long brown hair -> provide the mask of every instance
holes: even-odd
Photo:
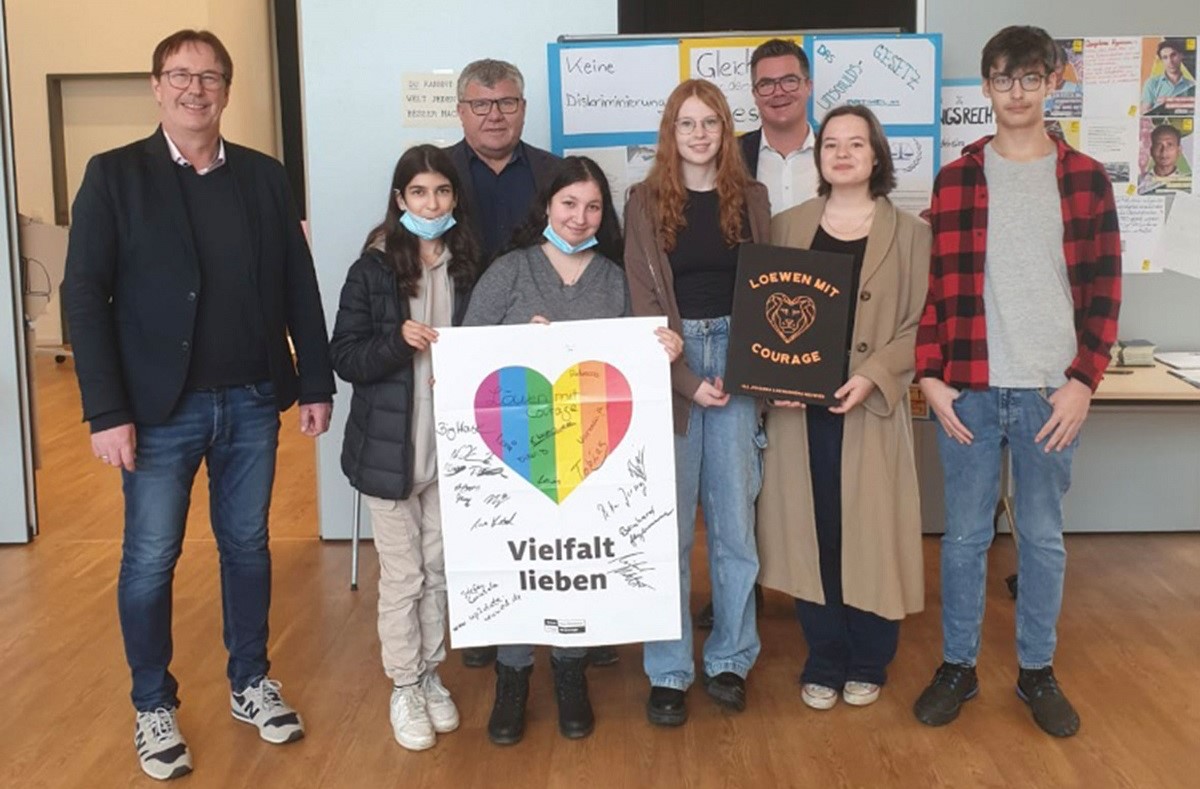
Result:
[[[462,185],[456,168],[446,152],[432,145],[424,144],[411,147],[399,158],[394,170],[384,220],[369,232],[362,250],[363,254],[380,249],[384,260],[395,272],[399,293],[410,298],[416,295],[423,269],[419,254],[419,240],[398,221],[403,212],[397,204],[396,195],[402,195],[413,178],[422,173],[440,174],[449,181],[457,202],[452,212],[457,224],[445,233],[444,239],[451,256],[447,271],[460,290],[472,286],[481,268],[481,254],[469,215],[461,199]]]
[[[671,252],[675,247],[678,232],[686,226],[684,211],[686,193],[681,170],[681,161],[676,136],[675,122],[683,103],[694,96],[715,112],[722,122],[720,147],[716,157],[717,169],[716,187],[720,208],[720,224],[724,240],[731,246],[742,240],[745,193],[751,179],[743,161],[734,133],[734,122],[725,97],[715,85],[705,80],[689,79],[679,84],[667,99],[660,124],[656,157],[646,181],[656,198],[656,219],[662,234],[666,251]]]

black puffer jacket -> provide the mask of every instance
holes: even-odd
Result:
[[[402,339],[400,328],[409,317],[409,299],[398,292],[394,272],[378,253],[369,251],[351,266],[342,290],[330,349],[335,373],[354,387],[343,444],[340,464],[351,485],[364,494],[386,499],[405,499],[411,494],[413,453],[411,430],[414,377],[412,360],[415,350]],[[469,299],[469,290],[455,289],[452,325],[460,325]]]

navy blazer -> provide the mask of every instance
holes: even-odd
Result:
[[[161,127],[151,137],[91,158],[74,202],[62,296],[70,330],[85,417],[94,432],[129,422],[152,424],[166,422],[178,401],[188,375],[198,300],[203,297],[198,257],[179,179]],[[272,380],[280,411],[295,403],[331,402],[334,388],[324,317],[313,263],[282,165],[267,155],[225,141],[226,163],[233,175],[256,266],[251,270]],[[295,365],[288,343],[289,334],[295,347]]]
[[[762,130],[760,128],[742,135],[738,139],[744,161],[751,177],[757,180],[757,168],[762,138]]]
[[[479,234],[479,215],[476,206],[478,199],[474,192],[474,185],[470,170],[470,158],[471,152],[465,139],[446,149],[458,173],[464,194],[459,199],[471,220],[471,227],[483,249],[483,241]],[[535,196],[552,181],[558,163],[562,161],[560,157],[550,152],[524,142],[519,142],[529,163],[534,178]]]

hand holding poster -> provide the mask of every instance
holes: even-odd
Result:
[[[671,408],[667,358],[653,331],[665,318],[626,319],[441,330],[433,355],[440,488],[451,638],[454,647],[518,643],[582,646],[679,638],[680,634],[678,559]]]
[[[852,292],[852,258],[848,255],[758,244],[743,244],[740,250],[725,382],[727,391],[754,396],[827,405],[835,404],[834,392],[846,381],[849,308]]]

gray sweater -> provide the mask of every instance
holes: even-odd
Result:
[[[598,253],[592,258],[575,284],[570,286],[565,285],[540,247],[533,246],[512,251],[495,260],[475,285],[463,324],[467,326],[505,325],[528,323],[537,314],[552,322],[560,321],[625,317],[631,313],[625,274],[619,266]]]

